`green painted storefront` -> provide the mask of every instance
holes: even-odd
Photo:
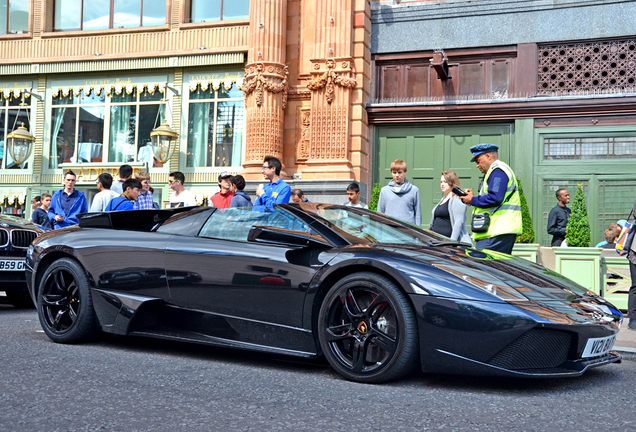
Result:
[[[548,128],[536,127],[534,119],[524,119],[503,123],[447,123],[439,125],[421,124],[393,125],[375,125],[374,175],[373,181],[385,186],[391,178],[389,167],[392,160],[401,159],[408,163],[407,177],[420,189],[424,227],[429,227],[432,209],[442,196],[438,185],[442,171],[456,171],[463,187],[477,189],[482,175],[471,161],[470,146],[481,143],[494,143],[500,146],[500,158],[510,164],[523,183],[526,196],[532,213],[537,242],[546,245],[550,243],[546,229],[548,213],[556,204],[555,191],[562,187],[568,188],[573,198],[577,184],[582,184],[586,196],[592,232],[592,246],[603,239],[603,232],[611,222],[626,218],[636,198],[636,126],[605,126]]]

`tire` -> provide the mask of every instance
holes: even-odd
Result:
[[[335,370],[349,380],[366,383],[380,383],[397,379],[411,373],[419,362],[419,342],[416,318],[408,297],[394,282],[383,276],[368,271],[349,275],[334,285],[327,294],[320,308],[317,328],[320,345],[327,360]]]
[[[38,291],[37,304],[38,315],[42,328],[49,338],[58,343],[76,343],[90,341],[98,337],[101,331],[93,308],[88,279],[82,267],[75,260],[64,258],[56,261],[47,268],[41,280]]]
[[[18,309],[31,309],[36,308],[32,300],[28,293],[22,292],[9,291],[5,293],[7,298],[8,302]]]

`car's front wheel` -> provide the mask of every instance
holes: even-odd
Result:
[[[92,303],[87,276],[81,266],[75,260],[64,258],[56,261],[47,268],[41,280],[39,287],[37,301],[38,316],[44,332],[54,341],[60,343],[77,343],[94,339],[100,332]]]
[[[369,272],[363,272],[350,275],[342,279],[332,287],[325,297],[320,310],[317,329],[321,347],[326,358],[333,368],[343,376],[354,381],[369,383],[378,383],[397,379],[411,372],[417,364],[419,358],[418,337],[416,318],[409,300],[405,293],[392,281],[384,276]]]

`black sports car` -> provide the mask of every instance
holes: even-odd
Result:
[[[28,247],[35,238],[44,231],[25,219],[14,216],[0,214],[0,291],[4,291],[9,302],[18,308],[26,308],[34,306],[28,292],[25,277],[25,258]]]
[[[618,361],[621,357],[611,350],[623,317],[611,304],[560,275],[525,260],[500,253],[476,249],[368,210],[323,204],[283,204],[266,212],[238,209],[191,208],[84,214],[79,225],[41,235],[27,250],[27,279],[45,333],[56,342],[71,343],[89,340],[102,332],[147,336],[311,358],[324,355],[335,370],[350,380],[377,383],[402,377],[419,365],[422,371],[526,377],[578,376],[590,367]]]

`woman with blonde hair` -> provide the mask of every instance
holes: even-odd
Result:
[[[472,243],[466,227],[466,223],[467,207],[451,190],[453,186],[461,187],[460,182],[455,172],[451,171],[447,171],[442,173],[440,181],[440,186],[444,196],[432,211],[432,221],[429,229],[435,232],[460,242]]]

